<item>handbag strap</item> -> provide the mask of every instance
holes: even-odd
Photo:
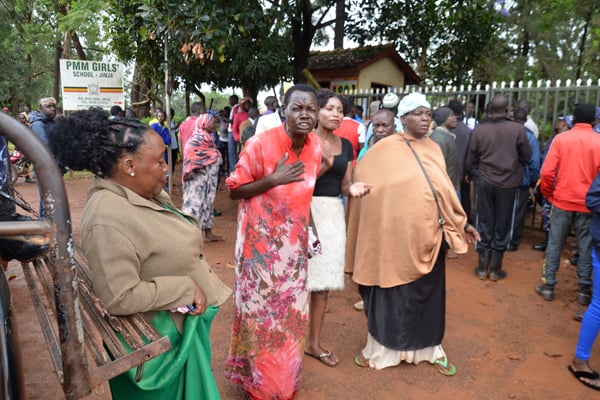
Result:
[[[445,226],[445,221],[441,213],[441,209],[439,205],[438,197],[435,190],[433,185],[418,155],[411,145],[408,139],[404,138],[405,143],[406,143],[412,152],[416,159],[428,183],[434,197],[436,203],[438,214],[438,222],[441,227]]]

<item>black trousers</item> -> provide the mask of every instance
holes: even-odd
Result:
[[[511,232],[508,248],[511,249],[517,249],[520,244],[524,227],[528,204],[529,194],[529,187],[520,187],[515,190],[516,192],[515,200],[513,206],[513,214]]]
[[[496,186],[488,182],[480,177],[477,182],[476,197],[476,202],[475,225],[481,236],[481,241],[476,244],[477,251],[481,251],[489,249],[497,250],[502,252],[507,249],[512,232],[513,211],[517,188],[504,189]]]

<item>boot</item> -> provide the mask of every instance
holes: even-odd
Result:
[[[487,279],[488,275],[488,268],[490,261],[490,249],[483,249],[485,250],[478,252],[479,258],[478,266],[475,269],[475,273],[478,278],[482,280]]]
[[[507,272],[502,269],[502,261],[504,252],[496,250],[491,250],[490,261],[490,270],[489,278],[491,281],[495,281],[503,279],[507,276]]]
[[[547,247],[548,237],[548,232],[546,231],[545,235],[545,239],[543,242],[536,244],[535,243],[532,247],[533,250],[541,251],[545,251],[546,247]]]

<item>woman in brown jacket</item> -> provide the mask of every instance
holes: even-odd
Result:
[[[155,399],[162,398],[195,399],[218,399],[219,395],[210,368],[210,344],[208,335],[213,317],[231,292],[215,275],[203,256],[202,233],[194,218],[178,211],[164,189],[168,167],[164,161],[164,144],[158,134],[144,124],[124,119],[109,121],[106,113],[98,108],[76,112],[59,122],[50,135],[50,145],[59,159],[73,170],[87,169],[95,174],[94,185],[89,191],[81,226],[82,249],[92,269],[94,290],[112,315],[141,313],[163,334],[169,336],[173,348],[168,352],[145,363],[143,378],[136,383],[135,368],[109,381],[113,399]]]

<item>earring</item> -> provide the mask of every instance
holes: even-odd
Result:
[[[132,171],[130,174],[131,177],[134,177],[135,175],[136,174]]]

